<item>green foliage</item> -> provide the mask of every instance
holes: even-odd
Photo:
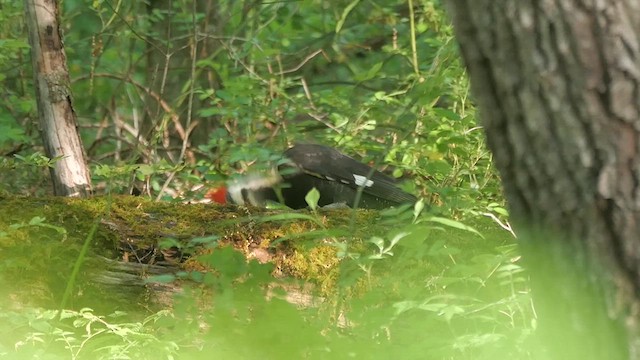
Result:
[[[318,207],[318,202],[320,198],[320,193],[315,187],[305,196],[305,200],[311,210],[316,211]]]
[[[416,181],[412,191],[439,195],[434,200],[448,211],[474,204],[479,197],[495,200],[499,190],[480,132],[476,129],[475,110],[468,98],[468,85],[452,39],[452,30],[437,1],[416,1],[414,24],[408,22],[407,3],[393,2],[386,5],[357,1],[326,2],[322,1],[272,3],[253,8],[238,2],[221,2],[213,12],[197,6],[195,14],[189,1],[175,1],[172,8],[159,5],[120,4],[115,9],[108,3],[66,1],[65,21],[74,29],[65,34],[74,81],[75,104],[83,124],[106,123],[96,132],[82,130],[91,158],[100,157],[100,166],[123,166],[141,162],[154,167],[163,160],[169,167],[190,159],[181,171],[148,171],[146,177],[153,197],[172,186],[171,194],[182,193],[198,179],[167,177],[177,173],[202,172],[208,180],[218,181],[236,172],[269,164],[283,148],[295,141],[328,143],[379,165],[394,167],[393,176],[409,175]],[[177,130],[187,128],[196,121],[200,122],[192,133],[187,159],[177,151],[185,140]],[[204,35],[198,39],[198,57],[191,60],[189,39],[196,31]],[[117,180],[123,184],[114,188],[129,188],[131,177]],[[140,67],[143,57],[151,67]],[[204,29],[209,20],[217,24]],[[143,117],[147,124],[135,125]],[[180,66],[188,70],[171,71]],[[111,136],[119,141],[106,141]]]
[[[1,311],[7,333],[17,326],[23,329],[0,345],[2,355],[26,358],[162,358],[175,356],[241,358],[433,358],[464,359],[527,358],[526,338],[535,328],[526,279],[511,239],[500,185],[484,142],[448,20],[438,0],[368,2],[356,0],[248,3],[241,1],[220,1],[210,8],[191,0],[164,2],[115,2],[65,0],[62,19],[76,113],[97,189],[121,194],[140,187],[144,196],[165,200],[202,198],[204,187],[242,173],[266,171],[281,161],[282,150],[294,142],[316,142],[334,146],[401,179],[411,179],[405,187],[423,198],[412,208],[386,210],[373,220],[389,230],[363,242],[354,236],[353,221],[343,227],[327,227],[313,191],[306,196],[312,213],[283,211],[253,219],[251,224],[311,222],[317,229],[279,237],[271,246],[325,242],[337,251],[340,269],[335,294],[302,293],[313,302],[297,308],[283,301],[295,290],[295,281],[270,277],[272,266],[247,261],[217,234],[185,240],[167,236],[159,246],[195,255],[210,271],[186,271],[153,277],[150,282],[191,283],[176,300],[171,316],[163,311],[151,316],[98,316],[91,310],[65,311],[60,321],[51,310]],[[37,139],[33,83],[21,2],[3,2],[0,17],[0,87],[4,101],[0,110],[0,193],[47,194],[46,175],[53,161],[44,156]],[[33,215],[30,223],[15,222],[4,238],[24,236],[25,244],[14,249],[2,272],[16,277],[27,266],[42,270],[45,264],[31,264],[27,245],[40,238],[38,255],[53,253],[59,237],[72,236],[47,223],[44,215]],[[74,288],[71,265],[81,249],[76,242],[65,256],[55,254],[53,277],[65,279],[68,290]],[[78,237],[93,242],[88,221]]]
[[[78,311],[66,310],[61,311],[34,309],[28,311],[0,313],[3,322],[2,331],[6,333],[10,325],[21,329],[12,333],[11,338],[16,342],[10,347],[6,337],[0,347],[0,354],[7,358],[52,359],[151,359],[158,353],[162,354],[165,358],[177,353],[178,347],[174,342],[163,338],[160,330],[157,326],[158,322],[170,316],[169,311],[161,311],[138,321],[124,321],[124,313],[117,312],[107,316],[96,315],[92,309],[84,308]]]
[[[282,2],[247,8],[242,2],[220,2],[214,11],[185,0],[164,4],[92,2],[84,0],[64,1],[65,46],[73,82],[74,104],[97,183],[108,179],[109,188],[122,193],[138,186],[154,198],[199,197],[190,190],[206,179],[216,183],[238,172],[260,171],[276,161],[283,148],[294,142],[317,142],[332,145],[382,167],[387,167],[394,176],[414,179],[408,190],[422,194],[447,214],[463,209],[481,209],[490,202],[501,201],[499,185],[475,118],[475,108],[468,98],[468,85],[452,36],[452,30],[437,1],[415,1],[412,13],[403,1],[381,4],[358,1]],[[20,60],[20,72],[7,72],[4,89],[11,111],[0,111],[0,149],[29,150],[35,140],[31,129],[20,124],[21,119],[34,119],[33,95],[24,29],[20,16],[20,2],[2,9],[6,20],[3,59],[8,67]],[[103,174],[123,174],[105,179]],[[415,22],[407,21],[413,12]]]
[[[26,120],[33,115],[35,111],[32,81],[33,76],[30,72],[30,59],[28,55],[29,46],[25,31],[25,25],[22,15],[22,2],[3,2],[0,14],[0,94],[3,100],[0,106],[0,156],[15,149],[19,144],[30,141],[30,136],[34,129],[32,125]]]
[[[19,1],[3,1],[0,13],[0,96],[3,100],[0,106],[0,191],[25,193],[26,192],[43,192],[40,188],[45,180],[45,173],[27,165],[44,165],[45,159],[37,150],[23,153],[33,145],[37,121],[31,121],[35,118],[35,97],[29,52],[29,47],[25,23],[23,16],[23,3]],[[13,156],[18,155],[18,162]]]
[[[48,358],[128,358],[145,359],[177,356],[190,358],[219,357],[238,359],[301,357],[312,359],[347,358],[388,359],[391,355],[399,358],[524,359],[528,357],[527,335],[535,328],[535,320],[528,310],[531,300],[526,289],[526,275],[514,259],[517,255],[513,245],[488,244],[471,232],[458,231],[446,232],[421,223],[404,228],[402,233],[393,230],[383,238],[372,238],[364,248],[343,243],[339,291],[334,295],[320,295],[288,279],[273,279],[273,265],[246,261],[242,254],[228,246],[218,247],[216,239],[197,239],[215,251],[198,256],[208,270],[185,273],[183,277],[201,285],[183,287],[182,295],[175,298],[172,312],[161,311],[150,316],[118,313],[103,317],[88,309],[59,312],[37,309],[19,312],[0,312],[5,320],[0,328],[4,333],[12,326],[21,330],[2,340],[0,351],[9,358],[43,356],[45,348]],[[504,236],[487,227],[491,222],[476,223],[495,239]],[[300,298],[297,308],[284,300]]]
[[[65,241],[67,238],[67,232],[65,228],[47,223],[45,218],[37,216],[35,216],[27,223],[21,223],[11,224],[9,229],[13,230],[17,230],[28,227],[32,227],[32,226],[55,230],[61,237],[60,241]],[[7,236],[7,234],[0,232],[0,236]]]
[[[319,269],[329,266],[328,258],[339,268],[337,283],[330,291],[321,291],[321,277],[307,279],[304,284],[288,277],[273,278],[273,264],[258,264],[255,260],[247,262],[243,254],[235,250],[220,236],[193,237],[188,241],[166,238],[160,245],[162,249],[178,248],[184,253],[195,254],[201,267],[149,279],[150,283],[178,283],[182,289],[172,301],[170,317],[161,311],[156,322],[143,320],[147,315],[134,312],[119,317],[103,316],[98,312],[72,311],[73,324],[64,319],[59,323],[33,319],[33,315],[48,311],[31,309],[23,312],[1,311],[0,316],[11,318],[0,330],[7,334],[14,325],[22,330],[2,339],[0,350],[9,358],[42,355],[64,358],[76,353],[82,358],[120,355],[143,359],[178,355],[189,358],[215,355],[231,359],[280,358],[286,355],[323,359],[329,354],[336,358],[356,357],[382,359],[390,357],[413,358],[420,354],[429,358],[479,359],[527,358],[527,336],[534,329],[535,319],[531,311],[526,276],[517,260],[518,256],[508,234],[486,217],[465,226],[449,221],[432,222],[430,213],[421,214],[414,221],[412,209],[406,209],[404,218],[393,212],[372,215],[379,229],[390,229],[363,242],[355,238],[348,219],[341,219],[346,231],[337,227],[321,227],[323,217],[348,215],[350,210],[334,215],[324,209],[314,213],[279,213],[238,225],[242,227],[257,226],[260,222],[295,224],[298,215],[319,228],[319,232],[289,239],[287,245],[272,243],[276,248],[311,249],[323,243],[336,249],[337,256],[309,258]],[[9,260],[3,262],[0,281],[17,274],[39,280],[44,268],[59,270],[57,275],[68,279],[74,259],[78,258],[82,236],[90,240],[90,224],[86,220],[82,231],[65,222],[67,230],[40,217],[6,226],[2,239]],[[3,286],[11,296],[2,297],[11,305],[15,287]],[[158,218],[165,212],[159,207],[147,212]],[[71,249],[69,256],[58,255],[59,249]],[[286,302],[292,299],[303,299],[295,306]],[[17,253],[21,249],[40,261]],[[61,208],[49,209],[52,214],[60,213]],[[7,246],[9,241],[18,242],[20,246]],[[60,260],[45,259],[46,253]],[[172,221],[174,231],[182,226]],[[113,291],[127,291],[122,285]],[[141,206],[141,199],[132,202]],[[81,268],[88,271],[92,264]]]
[[[488,359],[528,358],[525,338],[533,331],[535,319],[529,311],[530,299],[526,286],[526,276],[520,266],[513,260],[518,256],[514,245],[492,247],[472,232],[465,235],[421,224],[416,224],[390,233],[387,240],[375,237],[369,241],[374,245],[369,256],[343,249],[342,254],[349,260],[343,262],[343,284],[347,289],[358,283],[358,271],[366,282],[367,290],[363,296],[354,298],[350,303],[352,322],[387,340],[376,350],[374,358],[397,356],[401,358],[413,358],[419,355],[426,358]],[[438,234],[447,234],[445,241]]]
[[[50,185],[46,183],[48,179],[47,175],[50,169],[58,159],[50,159],[39,152],[35,152],[24,156],[17,154],[11,157],[0,158],[0,193],[4,192],[8,193],[41,194],[46,193]]]

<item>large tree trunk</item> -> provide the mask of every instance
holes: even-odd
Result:
[[[25,0],[26,21],[28,25],[39,118],[41,133],[47,156],[52,159],[57,159],[51,170],[52,179],[55,194],[63,196],[86,196],[91,192],[91,186],[89,172],[85,161],[83,148],[77,129],[77,118],[72,106],[70,85],[65,53],[62,41],[58,20],[59,11],[57,1],[53,0]]]
[[[640,3],[634,0],[588,1],[583,0],[551,1],[449,0],[449,6],[457,36],[479,106],[488,141],[503,179],[505,192],[513,219],[521,233],[522,251],[530,271],[536,308],[547,354],[541,353],[542,358],[616,359],[640,357],[640,339],[638,326],[640,303],[640,95]]]

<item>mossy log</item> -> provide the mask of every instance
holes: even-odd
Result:
[[[337,248],[331,244],[340,241],[356,242],[382,232],[391,225],[383,223],[380,212],[362,210],[292,211],[200,204],[153,202],[142,197],[120,196],[79,199],[57,197],[33,198],[0,196],[0,242],[6,261],[0,278],[7,293],[8,305],[25,304],[55,307],[59,302],[83,243],[89,240],[90,250],[81,268],[80,277],[74,287],[72,307],[95,306],[95,297],[99,296],[110,310],[124,306],[130,308],[133,302],[145,307],[164,302],[167,296],[179,290],[181,282],[148,282],[149,277],[170,274],[211,271],[198,260],[199,256],[220,248],[231,247],[242,253],[247,260],[273,263],[273,277],[292,276],[317,285],[320,291],[329,291],[335,284],[338,268]],[[86,239],[96,221],[99,229],[92,238]]]

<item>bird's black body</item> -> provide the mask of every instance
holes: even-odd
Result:
[[[319,206],[343,203],[350,207],[369,208],[378,209],[416,201],[416,197],[398,188],[394,179],[366,165],[327,146],[311,144],[298,144],[283,152],[287,161],[269,176],[250,179],[244,183],[232,184],[229,188],[228,197],[231,202],[243,204],[264,205],[268,200],[281,202],[294,209],[304,208],[308,206],[305,199],[306,195],[315,187],[320,192]]]

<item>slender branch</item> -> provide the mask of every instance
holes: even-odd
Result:
[[[413,0],[408,0],[409,8],[410,28],[411,34],[410,38],[411,42],[412,54],[412,62],[415,74],[420,75],[417,52],[416,39],[415,16],[414,11]]]

